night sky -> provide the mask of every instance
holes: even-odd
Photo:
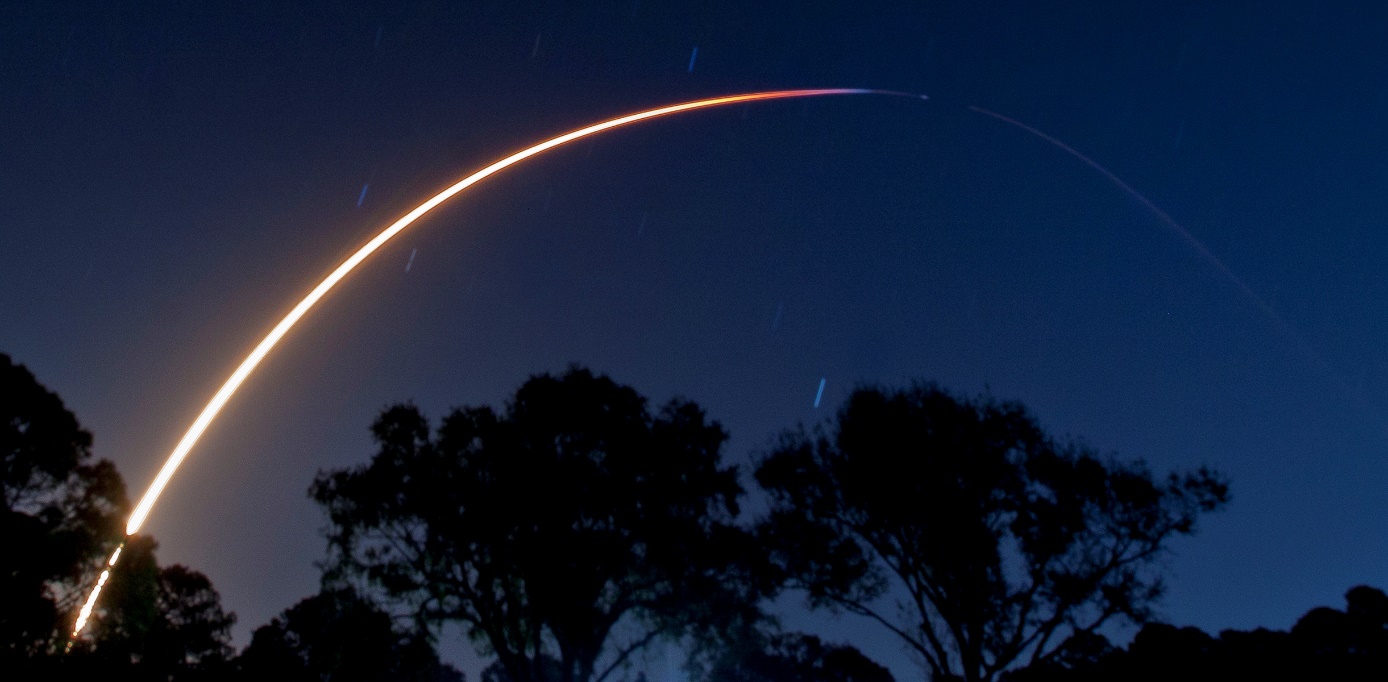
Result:
[[[453,406],[500,402],[529,375],[581,362],[662,402],[677,394],[696,400],[734,434],[727,455],[745,464],[779,429],[824,420],[855,385],[933,379],[954,390],[1024,401],[1049,429],[1162,470],[1211,463],[1232,477],[1234,501],[1173,554],[1163,618],[1208,629],[1282,627],[1360,582],[1388,588],[1388,280],[1388,11],[1372,3],[1258,2],[479,2],[395,3],[0,3],[0,347],[63,397],[138,496],[205,401],[281,314],[352,250],[415,204],[504,153],[601,118],[703,96],[795,87],[873,87],[929,94],[930,101],[864,96],[756,103],[691,113],[613,132],[511,169],[455,199],[387,245],[314,310],[250,379],[191,455],[143,529],[160,541],[160,560],[205,571],[239,618],[236,639],[316,589],[325,518],[304,493],[316,470],[364,463],[374,451],[367,428],[384,405],[411,399],[436,418]],[[1037,137],[968,110],[976,104],[1035,126],[1093,157],[1171,215],[1245,284],[1258,301],[1105,177]],[[855,643],[906,680],[919,670],[885,632],[863,620],[800,615],[798,597],[784,599],[787,624]],[[475,673],[475,657],[457,637],[442,650]]]

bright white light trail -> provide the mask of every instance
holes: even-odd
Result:
[[[875,94],[927,99],[923,96],[892,91],[864,89],[799,89],[743,94],[692,101],[644,111],[594,124],[544,141],[508,156],[472,174],[429,199],[383,230],[341,264],[294,307],[255,348],[219,389],[179,442],[139,502],[127,523],[126,536],[138,532],[156,501],[183,460],[232,395],[277,343],[311,307],[358,265],[386,242],[425,214],[463,190],[500,171],[524,160],[578,139],[640,121],[692,110],[750,101],[835,95]],[[118,547],[81,610],[75,623],[72,635],[76,637],[86,625],[99,594],[120,554]]]

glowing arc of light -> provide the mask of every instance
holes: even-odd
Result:
[[[128,520],[125,534],[130,535],[138,531],[165,486],[193,446],[231,396],[268,353],[307,311],[353,269],[386,242],[419,218],[456,194],[491,175],[523,160],[577,139],[642,120],[689,110],[747,101],[838,94],[868,94],[880,91],[854,89],[816,89],[766,92],[714,98],[668,106],[624,116],[586,127],[542,142],[508,156],[476,172],[432,197],[393,223],[344,261],[289,312],[246,358],[217,392],[177,445]]]
[[[88,620],[103,587],[110,575],[110,567],[102,571],[97,582],[80,610],[74,629],[73,634],[75,636],[83,629]],[[116,552],[108,563],[108,566],[113,566],[115,561],[118,557],[119,551]]]
[[[711,98],[672,105],[635,113],[594,124],[544,141],[512,154],[491,164],[438,193],[387,227],[344,261],[295,306],[267,335],[243,361],[215,394],[178,443],[128,519],[125,535],[133,535],[141,527],[161,493],[192,448],[234,393],[270,351],[310,308],[358,265],[390,239],[428,212],[465,189],[498,172],[523,160],[581,138],[640,121],[686,111],[743,102],[801,97],[860,94],[877,94],[927,99],[920,95],[884,90],[833,88],[772,91]],[[104,571],[80,612],[73,631],[74,638],[83,629],[100,592],[111,571]],[[107,563],[110,568],[114,566],[120,553],[119,547]]]

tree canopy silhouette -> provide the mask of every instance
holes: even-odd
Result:
[[[390,615],[350,589],[328,589],[299,602],[254,632],[250,644],[237,660],[238,673],[245,680],[284,680],[288,682],[463,682],[461,673],[441,662],[428,639],[416,630],[396,628]]]
[[[709,682],[894,682],[894,678],[887,669],[877,664],[850,645],[825,643],[815,636],[798,633],[784,633],[768,634],[749,628],[738,641],[722,649],[722,653],[707,670],[700,670],[697,678]]]
[[[8,546],[22,551],[0,551],[0,667],[13,670],[18,661],[52,655],[61,649],[81,598],[104,560],[119,540],[127,503],[123,484],[111,461],[92,459],[92,439],[57,395],[43,387],[28,369],[0,353],[0,454],[3,458],[0,483],[4,506],[0,511],[0,534]]]
[[[262,660],[267,632],[293,642],[291,652],[304,655],[277,668],[262,666],[239,674],[233,664],[230,630],[236,617],[222,608],[219,596],[206,575],[180,565],[159,567],[154,554],[156,543],[148,535],[128,538],[85,633],[66,647],[74,616],[110,553],[122,539],[127,505],[123,483],[112,462],[92,459],[92,438],[56,394],[43,387],[25,367],[0,353],[0,490],[3,494],[0,528],[11,551],[0,552],[0,668],[7,679],[72,679],[91,676],[135,680],[155,680],[306,679],[304,660],[316,663],[330,651],[352,667],[345,673],[307,665],[313,679],[459,681],[457,672],[440,664],[428,638],[393,634],[389,618],[369,604],[337,593],[307,600],[261,630],[249,661]],[[366,644],[385,642],[389,656]],[[373,676],[383,663],[390,666],[386,674]],[[324,642],[324,630],[332,634],[333,642]]]
[[[389,407],[372,426],[379,450],[367,466],[320,474],[310,492],[329,512],[333,568],[339,577],[361,576],[424,623],[460,622],[484,651],[495,655],[508,680],[582,682],[606,679],[636,651],[658,638],[717,633],[731,621],[754,618],[763,580],[755,568],[752,537],[733,524],[741,491],[735,468],[719,464],[727,433],[692,402],[674,399],[653,415],[637,392],[579,367],[558,376],[538,375],[525,382],[501,412],[485,406],[455,409],[432,434],[428,420],[412,405]]]
[[[223,610],[218,593],[205,575],[181,565],[159,567],[154,554],[156,543],[146,535],[128,538],[120,560],[102,594],[102,600],[90,626],[90,636],[76,644],[70,665],[112,673],[131,680],[207,680],[228,674],[233,651],[230,631],[236,616]]]
[[[1126,648],[1113,648],[1106,640],[1097,642],[1087,654],[1010,673],[1005,682],[1099,682],[1118,679],[1136,682],[1153,682],[1179,679],[1194,682],[1210,682],[1239,679],[1333,680],[1349,682],[1388,680],[1388,595],[1378,589],[1360,585],[1349,590],[1345,597],[1347,605],[1343,611],[1325,607],[1314,608],[1297,621],[1289,632],[1258,628],[1250,631],[1226,630],[1215,637],[1193,627],[1178,627],[1163,623],[1147,623]]]
[[[960,399],[931,384],[901,390],[865,388],[854,391],[827,430],[786,432],[756,470],[756,479],[771,495],[771,510],[759,531],[788,584],[807,590],[811,603],[869,616],[904,640],[926,663],[934,679],[993,680],[1007,668],[1057,657],[1116,617],[1143,623],[1163,586],[1153,564],[1172,537],[1193,532],[1197,516],[1226,502],[1227,484],[1206,468],[1157,480],[1140,464],[1104,460],[1082,445],[1049,438],[1021,405],[985,399]],[[911,623],[902,626],[877,603],[893,583],[903,587]]]

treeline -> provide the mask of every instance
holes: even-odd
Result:
[[[1238,680],[1388,680],[1388,595],[1376,588],[1358,585],[1347,592],[1345,609],[1315,607],[1298,620],[1289,632],[1258,628],[1250,631],[1226,630],[1214,637],[1196,628],[1159,623],[1146,624],[1126,648],[1114,648],[1105,638],[1095,637],[1048,664],[1008,673],[1004,682],[1100,682],[1111,680],[1154,682],[1178,679],[1196,682]]]
[[[822,426],[785,431],[757,457],[751,478],[768,503],[753,519],[739,510],[748,495],[741,472],[725,462],[727,433],[696,404],[679,398],[654,408],[634,390],[581,368],[529,378],[503,406],[461,407],[434,424],[409,403],[389,408],[371,425],[377,454],[359,467],[321,473],[309,489],[330,520],[322,589],[258,628],[240,653],[229,645],[233,622],[207,577],[183,566],[158,566],[151,538],[130,538],[87,633],[71,643],[66,636],[81,599],[119,538],[129,502],[114,466],[91,455],[91,439],[72,414],[23,367],[0,355],[0,451],[5,456],[3,529],[10,549],[1,554],[0,667],[21,679],[95,672],[128,680],[462,680],[461,673],[438,660],[433,644],[444,626],[455,624],[492,664],[481,676],[487,682],[602,682],[630,679],[641,654],[659,642],[681,647],[690,679],[741,682],[887,682],[892,675],[852,647],[781,629],[763,607],[785,589],[806,595],[809,606],[850,614],[911,650],[926,679],[1027,682],[1132,678],[1160,670],[1214,669],[1269,648],[1300,661],[1383,661],[1363,654],[1385,626],[1380,591],[1356,587],[1347,612],[1312,611],[1310,630],[1213,638],[1149,622],[1162,592],[1160,560],[1172,538],[1193,533],[1198,518],[1228,502],[1228,483],[1208,468],[1156,476],[1140,463],[1103,457],[1081,442],[1048,436],[1021,405],[959,396],[927,383],[904,388],[861,388]],[[1147,624],[1127,649],[1113,648],[1102,635],[1110,625]]]

